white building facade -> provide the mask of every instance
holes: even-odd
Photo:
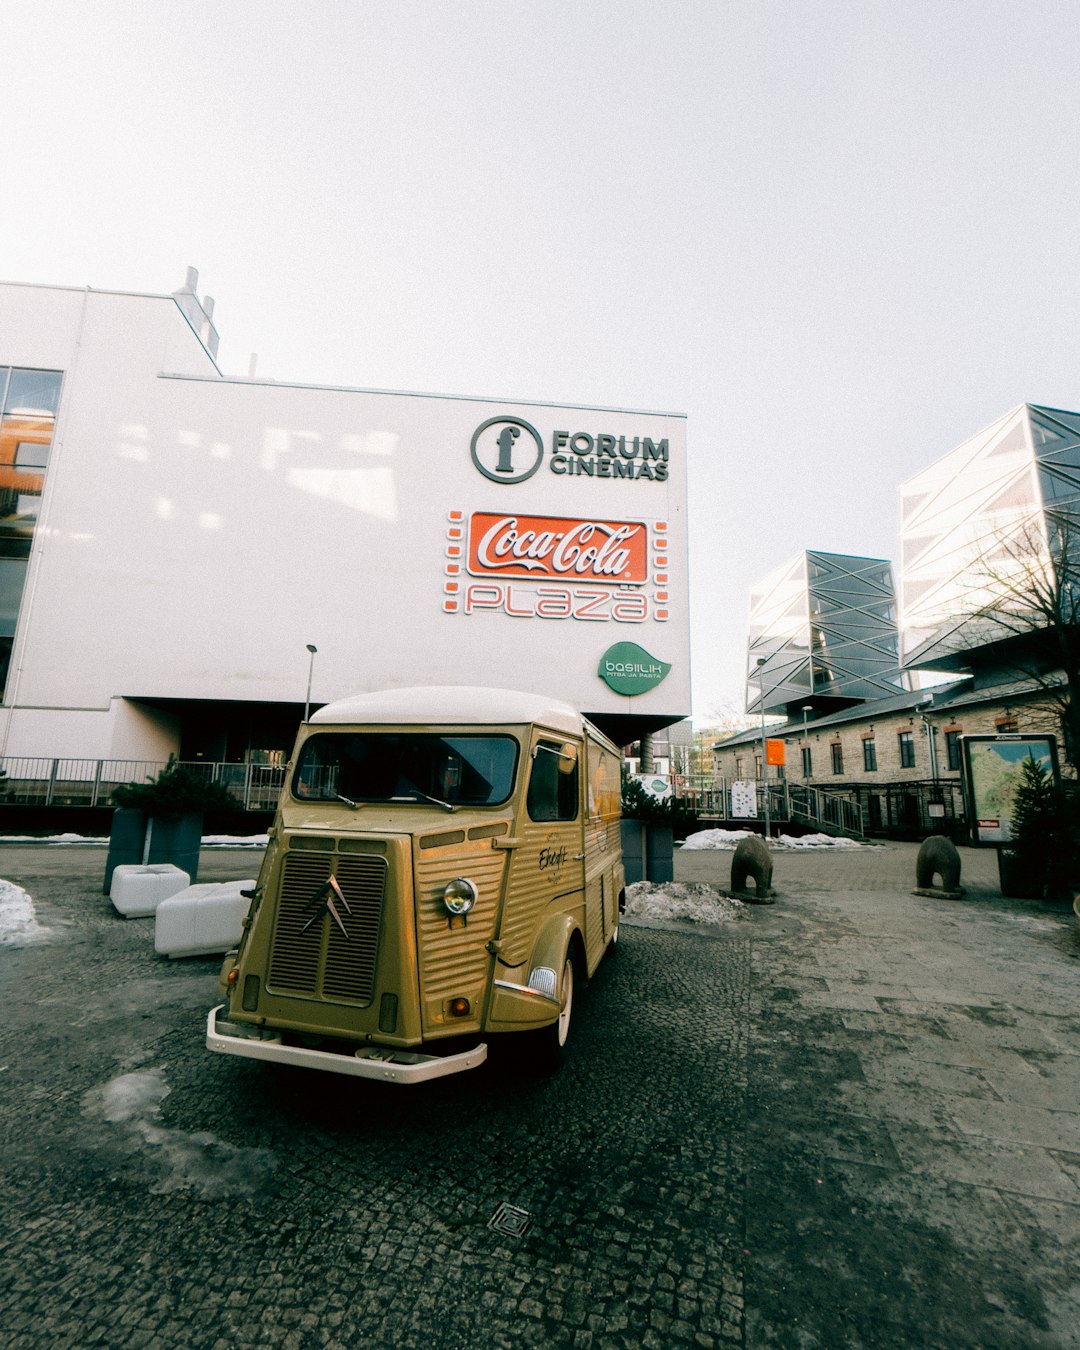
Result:
[[[622,744],[687,715],[690,709],[685,420],[681,415],[297,385],[223,376],[216,364],[211,302],[199,302],[191,273],[186,286],[171,297],[0,283],[0,652],[9,656],[0,719],[0,755],[161,761],[169,754],[240,762],[288,749],[310,684],[313,706],[362,691],[431,683],[509,687],[565,698]]]

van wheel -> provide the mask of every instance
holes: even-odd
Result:
[[[527,1033],[529,1054],[532,1067],[540,1074],[550,1074],[556,1072],[562,1065],[571,1023],[575,982],[573,957],[569,951],[565,954],[562,979],[563,1003],[558,1019],[550,1025]]]
[[[565,1047],[569,1032],[572,1010],[574,991],[574,963],[568,952],[564,963],[562,984],[563,988],[563,1007],[558,1020],[554,1025],[553,1029],[558,1050],[560,1051]]]

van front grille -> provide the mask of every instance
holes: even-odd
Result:
[[[268,975],[268,989],[273,993],[301,995],[368,1006],[372,1000],[382,909],[387,877],[387,859],[372,855],[337,856],[332,854],[288,853],[285,858]]]

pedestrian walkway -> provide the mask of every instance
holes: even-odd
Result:
[[[1080,1345],[1080,934],[1069,906],[1002,899],[993,851],[961,849],[964,901],[914,896],[916,845],[893,844],[847,851],[774,851],[775,907],[754,910],[747,1136],[745,1300],[747,1346],[1067,1347]],[[688,851],[677,856],[677,878],[727,885],[731,854]]]

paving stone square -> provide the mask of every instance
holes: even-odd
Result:
[[[6,1347],[231,1347],[792,1346],[1066,1347],[1080,1345],[1080,1140],[1080,937],[1068,906],[1002,900],[990,855],[964,850],[964,903],[913,896],[914,847],[775,856],[777,903],[714,926],[680,920],[627,921],[618,950],[576,1003],[571,1055],[558,1077],[537,1080],[521,1070],[511,1048],[479,1071],[408,1090],[213,1056],[202,1045],[205,1011],[216,999],[217,958],[164,959],[153,954],[153,920],[122,920],[101,893],[102,849],[0,845],[0,875],[31,894],[43,940],[0,947],[0,1111],[0,1341]],[[686,852],[675,859],[679,880],[725,886],[731,854]],[[251,876],[250,850],[203,850],[202,881]],[[529,1216],[519,1233],[490,1226],[501,1206]]]

